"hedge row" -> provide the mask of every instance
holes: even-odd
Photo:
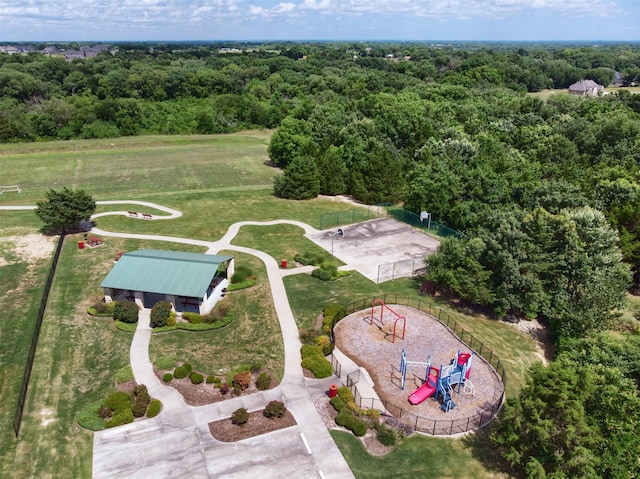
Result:
[[[334,373],[331,364],[325,357],[321,346],[313,345],[304,345],[301,347],[302,363],[302,367],[311,371],[316,378],[325,378],[330,376]]]

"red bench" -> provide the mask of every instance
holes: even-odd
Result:
[[[136,217],[138,216],[138,212],[132,211],[128,211],[129,216]]]
[[[150,214],[143,213],[143,218],[146,219],[152,219],[152,215]]]

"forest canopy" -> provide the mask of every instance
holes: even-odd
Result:
[[[287,199],[308,199],[320,194],[347,194],[364,203],[400,202],[412,212],[429,211],[433,219],[467,235],[458,245],[445,245],[432,261],[432,278],[440,288],[475,304],[489,306],[496,315],[548,316],[556,309],[566,315],[589,297],[591,311],[615,307],[628,284],[626,273],[612,263],[596,281],[614,285],[610,295],[593,297],[577,291],[555,295],[547,277],[558,272],[531,259],[531,255],[556,254],[554,247],[566,248],[567,254],[586,255],[594,268],[605,259],[589,256],[588,246],[576,231],[575,217],[588,215],[607,239],[605,256],[617,264],[620,257],[633,269],[635,286],[640,282],[640,96],[624,89],[595,97],[568,95],[566,88],[583,78],[603,85],[640,83],[640,44],[591,46],[563,44],[466,44],[448,45],[372,43],[351,43],[200,44],[117,44],[91,58],[67,60],[38,53],[0,56],[0,141],[7,142],[149,134],[221,133],[250,128],[275,129],[268,149],[273,164],[281,169],[274,182],[274,193]],[[544,99],[527,93],[550,88],[564,89]],[[566,244],[553,239],[553,234],[576,233]],[[451,272],[461,268],[470,272],[466,280]],[[593,319],[594,327],[606,324],[605,318]]]

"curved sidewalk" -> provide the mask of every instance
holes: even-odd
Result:
[[[178,392],[165,385],[155,376],[148,353],[151,331],[148,321],[149,310],[143,311],[130,350],[131,365],[137,382],[146,384],[152,397],[162,400],[164,408],[161,414],[155,418],[137,422],[111,430],[101,431],[94,434],[93,476],[97,478],[116,477],[204,477],[258,477],[262,478],[299,477],[354,478],[352,473],[313,405],[313,397],[302,372],[298,329],[288,301],[280,269],[276,260],[262,251],[229,244],[243,225],[293,224],[302,228],[308,233],[317,230],[301,222],[283,220],[266,222],[241,222],[233,224],[220,240],[212,242],[163,236],[106,232],[95,228],[93,232],[108,236],[166,241],[206,246],[209,254],[225,249],[254,255],[264,262],[271,287],[273,301],[283,336],[285,352],[285,368],[283,380],[279,386],[271,390],[199,407],[187,406]],[[244,406],[250,411],[262,409],[272,399],[282,400],[295,417],[297,426],[231,444],[222,443],[212,438],[208,429],[208,422],[229,417],[234,410]],[[131,447],[139,448],[142,454],[131,454]]]

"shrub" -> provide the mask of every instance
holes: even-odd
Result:
[[[324,260],[324,256],[321,254],[315,254],[311,253],[299,254],[299,253],[294,256],[294,261],[295,261],[303,265],[318,265],[322,264]]]
[[[356,436],[361,437],[365,435],[368,429],[367,424],[362,421],[354,417],[349,428]]]
[[[174,369],[173,376],[177,379],[182,379],[188,376],[189,372],[184,366],[180,366]]]
[[[168,326],[172,327],[176,325],[176,316],[175,312],[172,312],[167,320],[167,326]]]
[[[250,371],[242,372],[236,374],[233,378],[232,383],[234,387],[238,387],[242,390],[246,389],[250,386],[252,377]]]
[[[221,378],[216,376],[215,378],[214,376],[213,382],[216,387],[220,388],[222,384],[222,380]]]
[[[347,408],[343,408],[340,412],[336,417],[335,421],[337,425],[344,427],[352,431],[355,435],[360,437],[365,435],[367,430],[367,426],[364,422],[353,416],[352,412]]]
[[[338,388],[338,395],[347,405],[350,401],[355,403],[355,399],[351,391],[348,387],[344,386],[342,386]]]
[[[212,375],[208,375],[206,379],[206,384],[211,384],[215,382],[215,376]]]
[[[137,323],[138,319],[139,308],[136,303],[127,301],[118,301],[114,306],[114,311],[113,315],[114,319],[126,323]]]
[[[162,407],[161,401],[156,399],[153,399],[150,403],[148,408],[147,411],[147,417],[150,418],[157,416],[161,410],[161,405]]]
[[[170,382],[173,378],[174,377],[172,373],[165,373],[162,378],[164,382]]]
[[[286,413],[286,409],[283,403],[279,401],[269,401],[263,412],[264,416],[271,419],[276,418],[282,418]]]
[[[309,370],[313,373],[316,378],[325,378],[329,377],[333,374],[333,370],[331,365],[327,359],[323,357],[313,357],[307,358],[302,361],[302,367]]]
[[[338,396],[337,396],[330,399],[330,403],[334,408],[335,410],[339,412],[346,407],[346,403],[343,400],[343,399]]]
[[[150,324],[152,328],[161,327],[166,326],[168,319],[171,314],[172,310],[172,304],[167,301],[158,301],[153,307],[150,314]]]
[[[378,429],[377,434],[377,438],[383,445],[388,446],[394,446],[397,440],[397,436],[394,430],[384,425],[380,425],[377,429]]]
[[[120,391],[116,391],[107,397],[103,405],[108,408],[115,413],[120,411],[127,410],[131,410],[131,401],[129,396],[126,392]]]
[[[230,389],[230,386],[227,384],[229,383],[223,383],[220,387],[220,393],[224,395],[228,393]]]
[[[197,313],[193,312],[183,312],[183,318],[192,324],[198,324],[202,323],[203,320],[201,315]]]
[[[108,428],[114,427],[130,423],[134,421],[134,417],[131,409],[124,409],[126,410],[117,411],[110,420],[106,422],[105,426]]]
[[[304,345],[301,347],[302,363],[302,367],[310,370],[316,378],[325,378],[330,376],[334,373],[331,365],[324,356],[323,352],[321,347],[316,345]]]
[[[192,370],[193,369],[191,364],[189,363],[183,363],[182,366],[184,368],[188,371],[186,372],[191,372]]]
[[[143,417],[151,400],[146,386],[143,384],[141,385],[136,385],[133,389],[131,396],[131,409],[134,417]]]
[[[321,347],[323,355],[326,356],[332,352],[333,350],[333,345],[328,335],[320,335],[315,337],[315,343],[316,345]]]
[[[318,279],[322,281],[330,281],[331,279],[331,274],[326,270],[322,268],[317,268],[312,271],[311,276]]]
[[[271,384],[271,379],[270,375],[265,372],[261,372],[256,381],[256,386],[258,390],[268,390]]]
[[[231,278],[231,283],[241,283],[253,275],[253,271],[249,267],[244,265],[236,266],[234,273]]]
[[[249,415],[248,411],[244,408],[240,408],[233,412],[231,419],[232,423],[241,426],[247,423],[249,419]]]
[[[323,324],[322,329],[325,334],[330,334],[332,329],[333,325],[346,316],[346,310],[342,305],[334,303],[325,305],[323,312]]]
[[[343,408],[336,417],[335,420],[336,424],[340,426],[346,427],[345,424],[350,420],[348,419],[353,417],[353,416],[352,412],[346,408]]]
[[[365,409],[364,414],[375,422],[379,421],[381,414],[379,410],[374,408],[369,408],[371,409]]]
[[[192,384],[201,384],[204,380],[204,378],[202,374],[192,371],[189,375],[190,381],[191,379]]]

